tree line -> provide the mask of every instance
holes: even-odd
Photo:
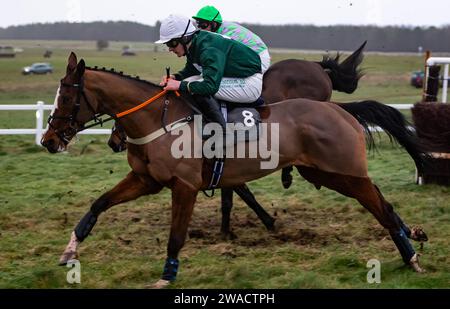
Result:
[[[420,46],[424,50],[428,49],[437,52],[450,52],[450,26],[440,27],[399,27],[351,26],[275,25],[243,24],[261,37],[270,48],[283,48],[329,50],[353,50],[365,40],[369,41],[365,50],[388,52],[416,52]],[[41,23],[0,28],[0,39],[66,40],[96,40],[125,41],[141,41],[152,42],[158,39],[159,33],[159,22],[152,26],[131,22],[106,22],[72,23],[67,22],[51,23]]]

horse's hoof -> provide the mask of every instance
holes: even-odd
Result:
[[[155,283],[149,286],[149,288],[156,289],[161,289],[167,287],[170,283],[170,281],[162,279],[159,280]]]
[[[285,189],[291,188],[290,187],[292,183],[292,177],[291,175],[287,175],[289,176],[282,177],[282,184],[284,188]]]
[[[426,234],[421,227],[413,227],[411,230],[411,239],[417,241],[428,241],[428,238]]]
[[[78,255],[76,251],[67,251],[69,252],[64,252],[61,256],[59,262],[59,266],[63,266],[67,265],[68,261],[73,260],[74,260],[78,259]]]
[[[411,258],[409,263],[412,268],[418,273],[422,273],[426,272],[425,269],[424,269],[420,267],[419,262],[418,254],[413,254],[415,255]]]
[[[238,238],[236,234],[231,231],[225,232],[221,231],[221,238],[223,241],[230,240],[234,240]]]
[[[276,230],[276,228],[275,223],[276,219],[271,218],[269,223],[265,224],[264,224],[266,228],[269,232],[275,232]]]

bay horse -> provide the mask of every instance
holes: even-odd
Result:
[[[322,61],[318,62],[294,59],[283,60],[273,64],[264,75],[262,96],[267,104],[271,104],[288,99],[305,98],[317,101],[330,101],[333,90],[350,94],[355,91],[362,73],[359,67],[363,59],[363,52],[366,41],[361,46],[343,61],[339,62],[340,56],[339,52],[334,58],[325,55]],[[422,150],[413,133],[408,128],[408,123],[400,112],[393,108],[375,101],[367,100],[366,101],[342,103],[332,102],[347,111],[359,121],[366,131],[369,147],[375,145],[369,129],[369,125],[376,125],[384,129],[391,139],[395,140],[406,149],[418,167],[422,166]],[[237,193],[241,198],[256,214],[268,230],[274,230],[275,219],[266,212],[246,185],[221,189],[221,209],[222,217],[220,230],[223,238],[236,238],[230,227],[230,220],[233,203],[233,191]],[[126,150],[126,135],[120,124],[114,124],[108,144],[115,152]],[[285,167],[282,173],[282,185],[288,189],[292,181],[291,172],[293,167]],[[409,235],[414,240],[424,240],[426,237],[420,228],[415,227]]]
[[[69,57],[65,76],[61,80],[53,111],[49,117],[47,129],[40,143],[51,153],[64,151],[73,137],[100,114],[106,114],[119,120],[129,138],[136,139],[162,132],[156,139],[144,144],[129,144],[127,155],[131,170],[125,178],[95,201],[71,234],[71,238],[60,260],[60,264],[64,264],[77,256],[77,247],[89,234],[101,213],[115,205],[136,199],[141,196],[159,193],[165,186],[172,191],[172,217],[165,264],[161,279],[153,286],[160,288],[175,280],[179,266],[178,255],[185,242],[187,231],[198,193],[208,187],[211,174],[207,160],[202,157],[174,157],[170,147],[179,136],[165,133],[161,126],[162,115],[166,112],[168,121],[175,122],[190,117],[192,113],[185,97],[166,92],[158,85],[132,78],[126,77],[114,72],[108,72],[87,68],[83,59],[78,62],[76,55],[72,52]],[[305,99],[290,99],[261,108],[262,122],[267,125],[267,140],[263,141],[270,147],[278,141],[272,139],[273,133],[279,142],[279,159],[275,167],[262,169],[263,158],[228,158],[218,187],[234,187],[265,176],[287,166],[293,165],[304,178],[316,186],[324,186],[356,200],[369,211],[390,234],[404,261],[416,271],[421,272],[417,255],[407,237],[400,218],[368,176],[364,130],[356,119],[337,105]],[[170,108],[165,104],[164,95],[170,100]],[[245,142],[245,147],[250,148],[254,142]],[[193,123],[188,121],[186,126],[192,129]]]

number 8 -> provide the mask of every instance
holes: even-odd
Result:
[[[243,118],[244,116],[244,121],[243,121],[245,126],[250,127],[255,125],[255,119],[253,117],[253,113],[247,110],[245,110],[242,112]]]

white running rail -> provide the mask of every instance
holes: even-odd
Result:
[[[442,103],[446,103],[447,99],[447,92],[449,76],[449,71],[450,57],[431,57],[427,59],[426,64],[426,76],[428,79],[429,73],[429,67],[432,66],[442,64],[444,65],[444,67],[443,82],[441,99]]]
[[[43,101],[38,101],[35,105],[30,104],[28,105],[10,105],[0,104],[0,110],[36,110],[36,128],[32,129],[0,129],[0,135],[18,135],[20,134],[35,135],[35,141],[36,145],[40,145],[41,138],[44,132],[44,110],[52,110],[53,105],[45,105]],[[104,134],[108,135],[111,134],[111,129],[88,129],[79,133],[80,134]],[[413,106],[413,104],[389,104],[387,105],[399,109],[411,109]],[[382,132],[383,130],[378,127],[372,127],[371,130],[373,131]]]
[[[30,104],[24,105],[10,105],[0,104],[0,110],[36,110],[36,128],[32,129],[0,129],[0,135],[18,135],[20,134],[35,135],[35,141],[36,145],[40,145],[41,138],[44,132],[44,110],[53,110],[53,105],[45,105],[43,101],[39,101],[34,105]],[[80,134],[111,134],[111,129],[88,129],[79,133]]]

